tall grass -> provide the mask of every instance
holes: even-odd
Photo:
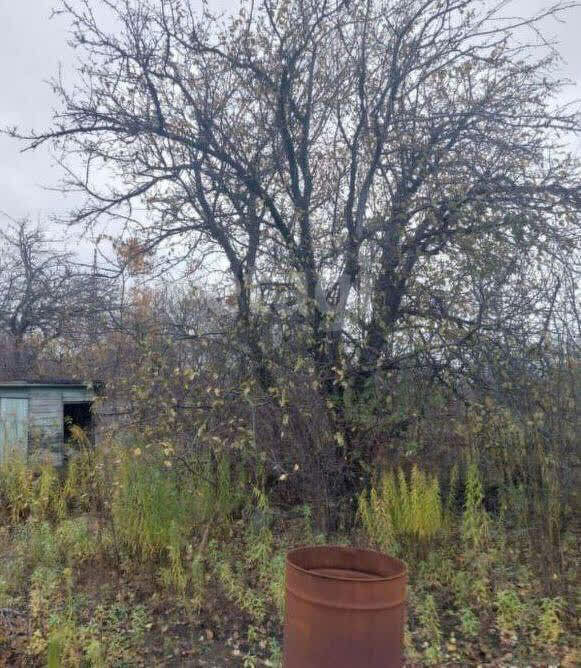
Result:
[[[2,509],[12,523],[17,523],[29,515],[36,498],[35,489],[35,471],[21,458],[8,458],[1,463],[0,470],[0,494],[2,498]]]
[[[115,486],[112,508],[112,513],[117,533],[128,553],[143,562],[160,559],[175,539],[176,531],[184,534],[188,531],[187,504],[183,492],[178,488],[173,473],[164,472],[159,467],[141,459],[129,455],[124,457]]]
[[[423,550],[438,533],[443,525],[443,513],[438,478],[423,472],[415,465],[408,480],[402,468],[395,473],[389,471],[382,476],[379,487],[372,487],[369,493],[363,492],[359,499],[359,514],[364,526],[373,542],[382,549],[397,554],[405,554],[410,556],[419,549]]]

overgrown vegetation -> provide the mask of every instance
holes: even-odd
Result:
[[[178,657],[183,662],[205,658],[220,665],[278,665],[284,604],[284,553],[291,545],[319,542],[346,542],[377,547],[404,559],[411,569],[406,650],[409,662],[423,665],[495,663],[505,665],[545,664],[577,665],[575,602],[577,556],[571,499],[554,483],[550,439],[541,443],[540,424],[524,425],[533,457],[520,472],[544,472],[539,479],[518,480],[507,462],[521,427],[505,410],[484,422],[475,408],[449,437],[463,433],[467,440],[454,465],[421,469],[417,447],[395,467],[384,461],[360,497],[356,524],[348,531],[323,534],[317,529],[310,506],[285,506],[280,488],[291,482],[286,477],[268,489],[260,472],[251,472],[233,452],[220,449],[184,459],[168,441],[109,441],[96,451],[82,447],[65,472],[12,460],[3,464],[0,475],[4,541],[0,577],[1,606],[7,621],[2,635],[3,651],[15,663],[56,666],[119,666]],[[537,496],[545,500],[541,524],[531,527]],[[501,420],[506,432],[489,429],[494,419]],[[475,442],[491,459],[478,458]],[[430,444],[445,453],[446,443]]]
[[[23,220],[0,230],[0,377],[14,379],[60,375],[95,382],[96,447],[81,429],[67,423],[66,466],[58,471],[42,461],[42,433],[29,438],[29,459],[3,459],[0,470],[0,652],[9,665],[89,666],[168,665],[279,665],[284,607],[284,554],[291,545],[326,542],[372,546],[399,556],[409,564],[410,586],[406,650],[410,665],[580,665],[575,597],[578,560],[580,333],[579,295],[580,163],[564,143],[581,132],[581,117],[573,105],[564,105],[558,55],[542,33],[545,19],[562,17],[577,4],[560,1],[528,19],[513,18],[509,2],[480,0],[241,0],[239,14],[220,20],[203,1],[197,13],[191,0],[62,0],[57,20],[67,20],[81,75],[71,90],[61,78],[52,83],[61,103],[50,129],[29,134],[8,130],[30,150],[50,145],[73,164],[62,187],[87,196],[66,220],[96,234],[91,268]],[[101,220],[109,216],[124,229],[112,236]]]

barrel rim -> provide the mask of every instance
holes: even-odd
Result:
[[[408,569],[406,564],[401,560],[379,551],[366,548],[353,547],[341,545],[327,545],[307,546],[309,545],[295,548],[287,552],[286,561],[287,566],[294,570],[314,578],[337,581],[355,582],[361,584],[383,582],[405,578],[408,574]],[[367,577],[364,579],[353,577],[331,575],[319,573],[313,570],[306,569],[292,562],[292,557],[298,553],[306,551],[333,550],[343,552],[361,552],[376,556],[389,561],[393,564],[398,566],[400,570],[393,575],[385,576],[367,573],[366,571],[361,571],[372,577]]]

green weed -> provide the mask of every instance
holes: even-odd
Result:
[[[459,610],[459,617],[462,633],[469,638],[473,638],[477,637],[480,631],[480,621],[471,608],[465,607]]]
[[[464,540],[467,547],[472,550],[477,550],[483,546],[488,537],[489,531],[489,520],[488,515],[483,505],[484,498],[484,494],[482,482],[478,466],[473,458],[468,465],[466,481],[465,502],[462,531]]]
[[[495,598],[496,618],[497,625],[501,633],[512,633],[518,629],[522,624],[525,607],[515,591],[510,589],[498,591]]]
[[[542,645],[552,645],[556,644],[564,633],[563,617],[565,605],[565,602],[562,597],[556,597],[554,598],[544,598],[541,602],[541,613],[538,619],[538,629],[537,642]]]
[[[382,478],[379,490],[373,487],[368,494],[364,492],[359,499],[359,515],[371,540],[383,550],[396,554],[404,553],[410,556],[418,546],[426,546],[438,533],[443,525],[443,517],[438,478],[425,474],[414,465],[409,481],[401,468],[395,476],[392,472],[385,473]]]
[[[437,605],[433,595],[427,594],[421,602],[419,608],[419,622],[426,645],[424,656],[428,664],[437,664],[441,662],[442,658],[442,634]]]

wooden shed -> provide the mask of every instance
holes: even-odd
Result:
[[[34,453],[53,461],[58,467],[64,463],[65,447],[73,424],[82,427],[92,439],[93,427],[92,405],[95,397],[92,385],[71,380],[38,381],[17,380],[6,382],[0,382],[0,460],[13,455],[28,457]]]

